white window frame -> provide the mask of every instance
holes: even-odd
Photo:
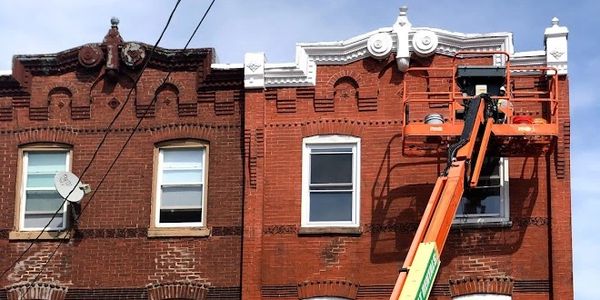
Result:
[[[462,216],[457,214],[454,219],[453,224],[467,224],[465,225],[474,224],[497,224],[501,225],[510,223],[510,213],[509,180],[509,159],[501,157],[499,161],[500,191],[500,215],[471,214],[463,215]]]
[[[27,200],[26,196],[27,186],[27,172],[29,160],[29,153],[36,152],[61,152],[66,154],[65,161],[65,171],[71,171],[72,159],[72,153],[71,149],[63,146],[43,145],[38,146],[32,146],[19,149],[19,159],[20,163],[19,170],[19,182],[18,203],[19,210],[17,215],[18,217],[18,231],[40,231],[44,230],[44,227],[25,227],[26,202]],[[56,227],[48,226],[44,231],[62,231],[68,228],[68,201],[65,201],[62,207],[62,215],[63,219],[62,226]]]
[[[209,148],[207,143],[193,140],[194,141],[184,140],[185,141],[180,141],[162,144],[155,147],[155,163],[153,195],[153,207],[152,211],[153,215],[153,228],[171,228],[194,227],[198,227],[202,228],[206,227],[207,207],[208,173],[208,162]],[[169,150],[171,149],[202,149],[204,153],[202,160],[203,175],[202,190],[201,217],[201,222],[186,222],[170,223],[160,222],[161,198],[162,174],[163,154],[163,150]]]
[[[453,300],[510,300],[513,298],[509,295],[491,294],[469,294],[471,295],[466,295],[455,297],[454,296]]]
[[[302,150],[302,181],[301,224],[302,227],[358,227],[360,223],[360,182],[361,156],[360,152],[361,146],[361,139],[357,137],[341,135],[318,135],[309,137],[303,139]],[[310,189],[309,189],[311,170],[311,150],[315,148],[333,148],[351,148],[353,156],[352,163],[353,163],[352,182],[352,221],[310,221]]]

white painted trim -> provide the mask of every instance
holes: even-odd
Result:
[[[361,139],[357,137],[341,135],[319,135],[304,138],[302,146],[302,184],[301,207],[301,227],[358,227],[360,224],[360,218],[361,196],[360,192],[361,178]],[[310,171],[310,161],[311,147],[316,146],[351,147],[353,155],[353,192],[352,199],[353,203],[352,222],[309,222],[310,206],[310,195],[309,191]]]
[[[239,69],[243,68],[245,66],[241,63],[214,63],[210,65],[212,69],[220,70]]]
[[[12,73],[12,71],[10,70],[0,70],[0,76],[9,75],[13,74]]]
[[[192,145],[191,144],[185,145],[181,145],[177,144],[158,147],[157,151],[158,156],[155,176],[156,181],[154,193],[154,197],[156,204],[154,211],[154,226],[157,228],[191,227],[206,227],[207,207],[207,191],[208,173],[207,158],[209,151],[207,145],[200,143]],[[174,149],[203,149],[202,166],[203,180],[202,187],[201,222],[163,223],[160,222],[161,196],[161,192],[163,156],[163,150],[171,150]]]
[[[453,300],[510,300],[513,298],[512,297],[508,295],[490,294],[473,294],[469,295],[460,296],[453,298]]]
[[[29,159],[29,153],[36,152],[63,152],[66,154],[65,159],[65,171],[71,171],[71,150],[66,148],[58,148],[54,149],[46,148],[35,149],[34,147],[29,149],[22,149],[22,155],[21,172],[19,198],[19,231],[40,231],[44,229],[43,227],[34,227],[24,228],[26,208],[27,174]],[[56,227],[48,226],[44,231],[62,231],[68,227],[68,223],[67,208],[70,202],[65,201],[62,207],[62,215],[63,221],[61,227]]]
[[[397,39],[391,27],[387,27],[372,31],[343,41],[310,43],[298,43],[296,47],[296,63],[274,64],[266,63],[264,69],[265,87],[304,86],[314,86],[316,82],[316,65],[345,65],[366,58],[370,56],[367,46],[369,38],[376,34],[390,34],[394,42],[392,52],[398,52]],[[511,32],[505,32],[478,34],[467,34],[426,27],[413,27],[409,33],[409,51],[415,51],[412,47],[412,38],[417,31],[426,30],[433,32],[437,35],[439,43],[434,53],[445,55],[453,55],[458,51],[463,50],[486,51],[507,51],[510,55],[514,52]]]

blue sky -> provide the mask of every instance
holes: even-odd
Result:
[[[317,0],[296,1],[288,0],[218,0],[192,43],[191,47],[215,47],[221,63],[242,63],[244,52],[265,51],[269,62],[290,62],[294,60],[295,43],[341,40],[382,27],[392,26],[401,5],[409,5],[409,18],[414,26],[427,26],[468,33],[507,31],[513,32],[516,51],[543,50],[543,32],[553,16],[558,16],[561,24],[569,27],[569,69],[572,116],[572,162],[573,216],[575,289],[577,299],[596,299],[598,274],[600,270],[600,222],[596,222],[596,211],[600,211],[600,139],[594,134],[600,110],[600,95],[593,90],[600,85],[600,39],[598,35],[600,2],[596,0],[568,1],[551,1],[515,0],[493,1],[470,0],[456,1],[449,0],[433,1],[333,0],[329,1]],[[121,20],[120,31],[125,40],[134,40],[154,44],[174,1],[143,0],[125,1],[112,0],[94,1],[40,1],[24,0],[16,1],[0,0],[0,36],[4,41],[0,47],[0,70],[10,70],[12,55],[23,54],[52,53],[91,42],[100,42],[108,29],[110,17],[116,16]],[[160,46],[181,49],[210,0],[184,0]]]

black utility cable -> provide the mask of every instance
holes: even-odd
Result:
[[[150,109],[155,103],[158,96],[155,94],[149,106],[146,107],[143,114],[119,151],[106,172],[94,190],[87,203],[83,207],[78,218],[74,220],[74,224],[76,224],[93,199],[102,184],[123,152],[135,133],[136,133],[143,120],[146,116]],[[69,239],[71,231],[69,231],[64,239],[61,239],[55,249],[41,267],[33,281],[30,282],[30,285],[27,290],[36,282],[46,266],[56,253],[65,240]],[[187,42],[182,50],[186,50],[212,7],[216,0],[212,0]],[[173,71],[169,71],[162,81],[165,84]]]
[[[106,139],[117,119],[121,114],[129,100],[133,91],[136,87],[140,79],[155,51],[163,37],[181,0],[177,0],[176,4],[171,12],[167,21],[159,37],[151,50],[147,60],[144,64],[139,75],[134,82],[133,86],[130,90],[123,104],[119,110],[115,115],[105,130],[104,135],[94,152],[89,162],[79,177],[79,179],[67,196],[63,198],[63,201],[48,223],[43,228],[38,235],[20,255],[15,261],[6,268],[0,276],[0,279],[4,277],[23,257],[32,247],[35,242],[38,241],[41,236],[64,206],[68,198],[78,186],[81,181],[81,178],[84,176],[91,166],[103,144],[105,143]]]

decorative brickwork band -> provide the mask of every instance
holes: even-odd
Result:
[[[208,292],[208,287],[205,283],[187,282],[167,282],[165,283],[151,284],[147,286],[148,290],[148,300],[184,299],[189,300],[203,300],[207,298]]]
[[[471,294],[489,294],[512,295],[514,284],[514,279],[507,277],[470,277],[456,280],[450,280],[449,284],[451,296],[454,297]]]
[[[301,299],[305,299],[313,297],[325,296],[336,297],[340,297],[350,299],[356,299],[358,291],[359,285],[346,280],[314,280],[312,281],[305,281],[298,284],[298,297]]]
[[[68,289],[54,284],[46,283],[24,283],[26,284],[21,284],[10,286],[6,288],[7,292],[7,299],[10,300],[61,300],[65,299]]]

